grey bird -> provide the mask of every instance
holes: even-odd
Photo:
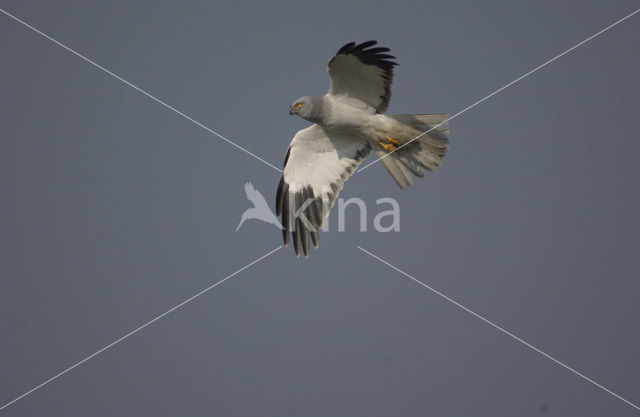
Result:
[[[276,198],[276,213],[282,216],[283,240],[286,247],[291,237],[296,255],[309,255],[310,239],[314,247],[318,247],[318,232],[345,183],[372,150],[401,189],[414,184],[416,177],[424,177],[426,172],[435,170],[441,163],[448,149],[449,137],[448,116],[442,113],[389,115],[385,114],[390,101],[395,57],[388,54],[389,48],[375,46],[377,41],[369,41],[358,44],[351,42],[339,49],[327,65],[330,81],[329,91],[325,95],[300,97],[289,108],[289,114],[299,116],[313,124],[296,133],[286,152],[284,167]]]

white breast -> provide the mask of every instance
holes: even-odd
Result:
[[[325,98],[325,108],[328,108],[328,116],[324,121],[323,125],[335,130],[360,136],[369,136],[372,128],[379,130],[383,128],[383,121],[380,114],[377,114],[374,109],[363,102],[354,98],[347,96],[337,96],[327,95]]]

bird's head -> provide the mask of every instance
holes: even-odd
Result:
[[[289,109],[289,114],[292,115],[296,114],[301,117],[306,119],[311,116],[311,112],[313,107],[311,97],[301,97],[293,102]]]

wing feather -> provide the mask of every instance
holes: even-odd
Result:
[[[281,216],[283,228],[283,239],[285,246],[289,243],[292,234],[296,256],[303,252],[306,258],[309,254],[309,238],[316,248],[318,244],[318,232],[339,194],[345,182],[372,149],[366,140],[334,133],[315,124],[296,133],[288,149],[285,165],[276,196],[276,215]],[[294,218],[298,209],[308,222],[304,221],[302,217]]]
[[[379,113],[384,113],[388,107],[391,96],[391,87],[393,76],[393,67],[398,64],[390,60],[396,57],[384,53],[391,51],[387,48],[382,47],[370,48],[378,43],[374,41],[368,41],[357,45],[353,42],[344,45],[330,61],[327,68],[330,78],[329,95],[347,95],[355,98],[374,108]]]

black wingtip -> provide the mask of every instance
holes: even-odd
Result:
[[[319,245],[319,238],[317,230],[316,231],[312,231],[311,230],[310,235],[312,242],[313,246],[317,249]]]
[[[339,49],[336,54],[341,54],[345,53],[349,50],[353,48],[356,44],[355,42],[350,42],[346,44]]]
[[[370,40],[361,43],[355,46],[354,50],[362,50],[366,48],[368,48],[377,44],[377,41],[375,40]]]
[[[390,70],[398,64],[390,59],[395,59],[395,57],[384,52],[390,52],[390,48],[380,47],[371,48],[379,43],[375,40],[370,40],[357,44],[354,42],[350,42],[346,44],[337,51],[336,55],[344,54],[345,55],[352,55],[356,57],[366,64],[375,65],[383,69]]]

